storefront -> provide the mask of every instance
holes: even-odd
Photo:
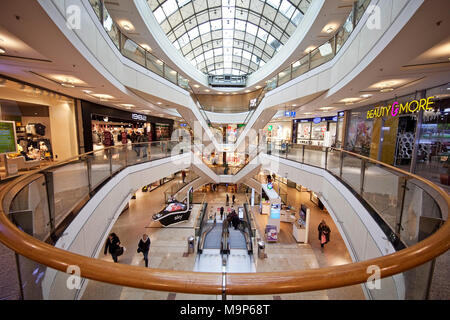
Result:
[[[81,101],[81,110],[83,125],[83,134],[84,148],[83,152],[88,152],[105,146],[111,144],[104,139],[112,137],[114,145],[122,141],[120,135],[121,132],[126,132],[128,136],[127,143],[130,143],[130,137],[134,131],[147,135],[149,142],[154,141],[161,141],[170,140],[172,134],[174,121],[170,119],[159,118],[133,112],[129,112],[122,110],[107,107],[86,101]]]
[[[70,97],[14,80],[0,77],[0,116],[2,121],[14,121],[16,129],[17,145],[18,154],[9,154],[8,158],[24,158],[24,165],[33,161],[39,164],[43,161],[63,160],[75,156],[78,150],[76,135],[75,104],[75,100]],[[18,170],[22,169],[19,164]]]
[[[318,146],[336,146],[338,132],[342,137],[342,132],[344,114],[340,111],[339,116],[327,117],[320,117],[308,119],[295,119],[293,123],[293,137],[292,142],[296,144],[302,144]]]
[[[449,123],[450,99],[446,85],[390,100],[352,110],[349,114],[347,135],[345,148],[350,151],[358,153],[421,175],[437,183],[448,185],[450,145],[450,127]]]

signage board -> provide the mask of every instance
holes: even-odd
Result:
[[[139,114],[133,113],[132,114],[132,119],[135,120],[143,121],[147,121],[147,117],[148,116]]]
[[[0,154],[9,153],[17,153],[16,133],[15,122],[13,121],[0,121]]]

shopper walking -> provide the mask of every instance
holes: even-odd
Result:
[[[226,204],[228,207],[229,203],[229,196],[230,195],[226,194]]]
[[[124,250],[124,248],[120,246],[120,240],[118,236],[114,233],[111,233],[108,237],[108,238],[105,245],[104,254],[106,255],[108,251],[111,255],[113,259],[113,260],[116,264],[118,261],[118,256],[122,255]]]
[[[220,209],[220,219],[223,220],[224,209],[223,205]]]
[[[137,252],[139,253],[143,253],[145,263],[145,267],[148,267],[148,255],[150,247],[151,241],[147,234],[143,234],[143,235],[138,244],[138,247]]]
[[[330,241],[330,235],[331,231],[329,227],[325,222],[326,221],[322,220],[319,225],[318,228],[319,241],[320,241],[322,249],[324,246],[324,245]]]
[[[232,203],[234,206],[235,202],[235,196],[233,193],[232,198]]]
[[[183,169],[181,172],[182,180],[182,182],[185,183],[186,173]]]

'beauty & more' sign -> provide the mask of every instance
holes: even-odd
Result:
[[[367,112],[367,119],[377,118],[391,115],[390,116],[394,117],[400,114],[413,113],[417,112],[421,110],[428,111],[433,111],[432,104],[433,106],[434,102],[430,101],[436,97],[432,96],[425,99],[416,100],[410,101],[404,104],[397,101],[391,105],[387,106],[383,106],[377,107],[372,109]]]

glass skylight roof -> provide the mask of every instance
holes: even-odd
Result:
[[[147,0],[150,7],[156,19],[174,46],[198,69],[206,74],[215,75],[231,74],[236,75],[244,75],[252,73],[269,61],[286,43],[301,21],[312,0],[192,0]]]

